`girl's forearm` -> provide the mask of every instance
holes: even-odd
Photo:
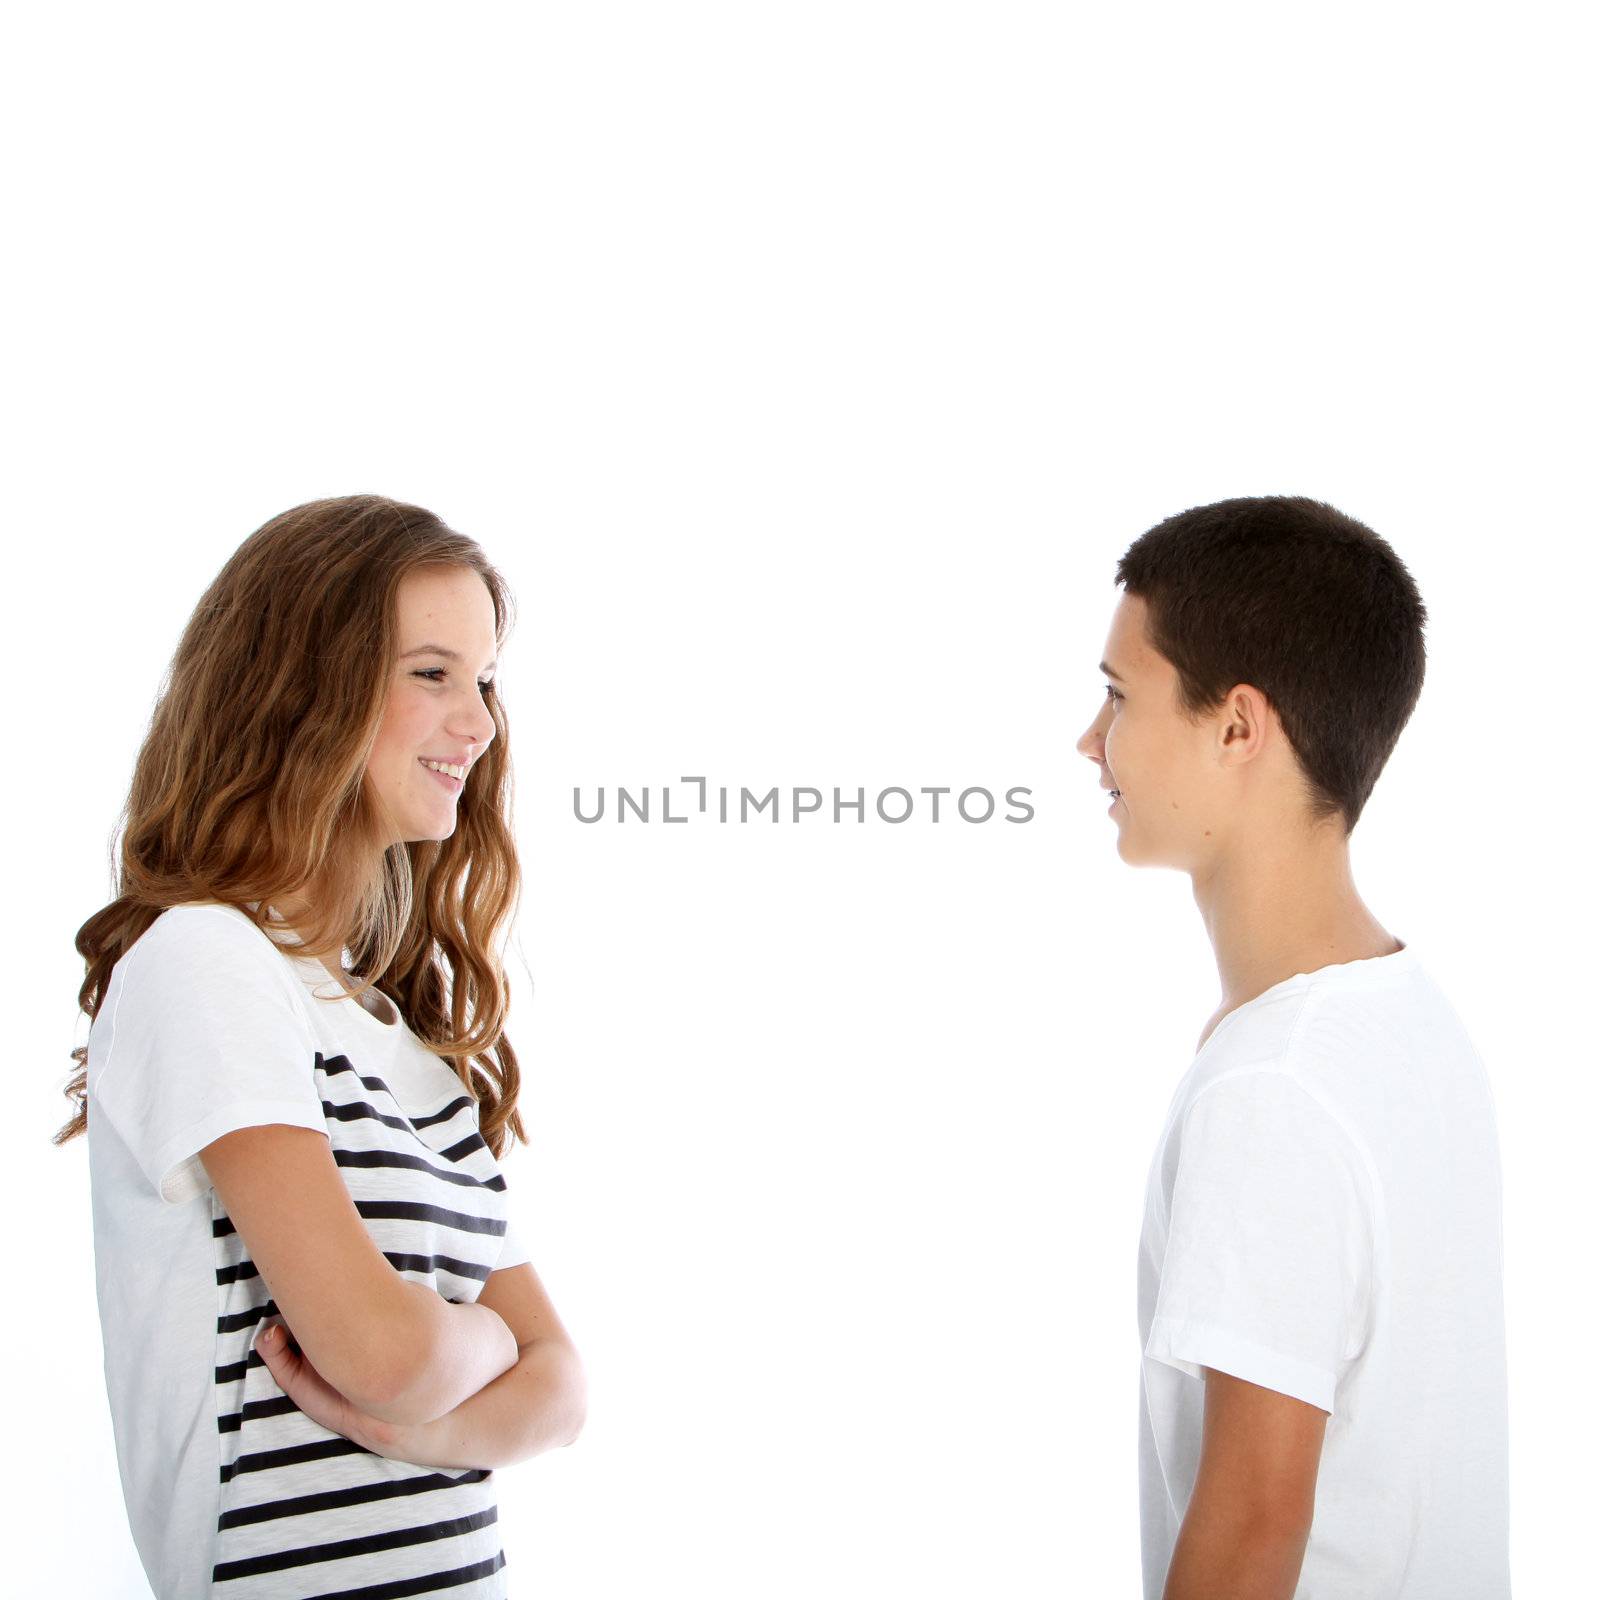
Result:
[[[586,1388],[581,1363],[571,1345],[562,1340],[542,1339],[522,1347],[515,1364],[445,1414],[427,1422],[399,1428],[380,1453],[416,1465],[455,1468],[496,1469],[574,1441],[583,1425],[586,1405]]]
[[[450,1303],[427,1285],[408,1280],[406,1287],[417,1299],[421,1328],[419,1359],[406,1390],[376,1414],[400,1426],[414,1426],[449,1414],[454,1408],[511,1369],[519,1359],[516,1340],[507,1324],[491,1307],[472,1302]]]

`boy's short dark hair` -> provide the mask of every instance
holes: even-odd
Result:
[[[1115,581],[1146,602],[1148,640],[1177,670],[1180,710],[1193,720],[1218,709],[1232,686],[1245,682],[1261,690],[1276,711],[1305,778],[1309,816],[1315,825],[1342,815],[1345,835],[1351,832],[1420,695],[1426,666],[1423,627],[1428,617],[1416,584],[1389,544],[1367,527],[1326,504],[1306,497],[1272,496],[1223,500],[1171,516],[1136,539],[1119,561]]]

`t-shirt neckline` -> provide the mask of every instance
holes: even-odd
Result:
[[[380,997],[394,1015],[388,1022],[375,1015],[362,1000],[350,994],[339,980],[334,978],[320,962],[293,949],[281,946],[286,957],[308,976],[315,974],[318,986],[324,981],[336,985],[343,992],[336,998],[352,1002],[355,1009],[386,1034],[392,1034],[400,1024],[399,1008],[386,996]],[[267,920],[275,929],[274,939],[280,938],[289,946],[298,946],[303,942],[296,931],[288,926],[275,907],[269,906]],[[341,967],[350,953],[346,949],[341,952]],[[381,993],[375,987],[369,993]]]
[[[1297,985],[1353,985],[1412,969],[1416,964],[1415,949],[1409,942],[1402,941],[1401,949],[1383,955],[1330,964],[1289,975],[1226,1013],[1212,1029],[1196,1055],[1202,1054],[1233,1019]]]

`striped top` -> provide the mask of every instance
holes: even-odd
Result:
[[[381,1458],[307,1418],[281,1391],[253,1344],[277,1309],[196,1153],[229,1129],[274,1121],[324,1131],[359,1214],[392,1267],[455,1302],[476,1300],[491,1271],[528,1259],[508,1221],[506,1180],[478,1130],[476,1103],[447,1064],[425,1051],[389,1001],[372,993],[373,1011],[347,996],[321,964],[279,949],[232,907],[197,905],[168,909],[117,964],[89,1038],[89,1128],[99,1300],[105,1335],[107,1385],[131,1530],[158,1600],[430,1595],[502,1597],[507,1591],[492,1471],[437,1468]]]

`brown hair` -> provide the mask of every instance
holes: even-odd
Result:
[[[268,908],[285,895],[305,902],[298,953],[323,961],[349,947],[360,994],[381,982],[424,1047],[448,1062],[478,1103],[482,1137],[498,1158],[509,1134],[528,1142],[516,1106],[521,1075],[504,1029],[510,994],[493,942],[520,899],[520,873],[510,821],[512,774],[505,709],[495,692],[488,693],[497,735],[467,776],[450,838],[393,844],[399,828],[365,774],[398,653],[397,592],[403,577],[422,568],[466,567],[480,574],[494,601],[497,643],[503,640],[513,609],[509,588],[477,544],[421,508],[372,494],[312,501],[275,516],[240,544],[202,596],[183,632],[137,759],[122,816],[118,896],[81,925],[74,942],[88,969],[78,1003],[94,1019],[116,963],[167,907],[200,902],[233,904],[266,932]],[[63,1091],[77,1111],[52,1140],[60,1146],[87,1128],[87,1045],[70,1052],[80,1067]]]
[[[1194,721],[1218,709],[1233,686],[1247,682],[1267,696],[1301,767],[1312,825],[1340,817],[1348,837],[1419,698],[1425,673],[1425,608],[1412,576],[1388,543],[1367,527],[1324,503],[1300,496],[1228,499],[1177,513],[1140,536],[1121,557],[1114,580],[1146,602],[1149,641],[1176,669],[1181,713]]]

